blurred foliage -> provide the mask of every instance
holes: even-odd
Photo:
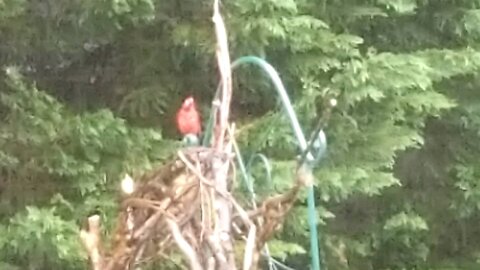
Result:
[[[477,92],[480,85],[480,1],[474,0],[343,0],[339,1],[287,0],[224,1],[223,9],[228,27],[232,58],[249,54],[264,57],[277,68],[286,85],[303,127],[307,133],[313,129],[327,98],[336,97],[338,101],[327,130],[329,145],[327,157],[315,172],[323,260],[330,269],[477,269],[480,261],[479,228],[480,193],[479,182],[480,96]],[[173,116],[184,96],[194,94],[206,119],[218,78],[215,57],[215,43],[211,19],[211,1],[199,0],[48,0],[42,1],[0,0],[0,62],[5,71],[0,76],[0,255],[1,269],[85,269],[85,255],[78,245],[78,231],[88,213],[99,212],[108,226],[116,206],[118,183],[124,173],[140,173],[165,160],[179,145]],[[236,72],[232,119],[238,123],[238,140],[246,159],[259,151],[269,157],[272,167],[272,182],[267,182],[261,164],[254,164],[252,172],[260,198],[287,189],[291,184],[297,147],[290,127],[268,80],[255,68],[241,68]],[[272,255],[290,265],[304,270],[308,255],[308,231],[305,202],[300,202],[289,216],[282,232],[271,244]],[[180,261],[172,256],[172,262],[164,267],[173,270]]]

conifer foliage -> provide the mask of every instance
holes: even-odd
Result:
[[[477,269],[480,249],[478,234],[480,191],[479,185],[480,83],[478,76],[480,65],[480,1],[396,0],[244,0],[222,2],[227,25],[232,58],[248,55],[262,56],[277,68],[286,85],[305,133],[311,132],[324,109],[325,101],[333,97],[339,100],[326,129],[329,144],[327,155],[315,172],[322,260],[328,269],[428,269],[448,265],[462,269]],[[0,269],[86,269],[86,255],[78,242],[78,232],[86,216],[97,211],[109,225],[116,205],[119,181],[125,173],[140,173],[165,160],[179,145],[174,123],[175,113],[184,97],[193,94],[199,103],[199,109],[206,118],[216,86],[215,38],[211,20],[211,0],[88,0],[80,1],[54,0],[38,1],[10,0],[0,2],[0,60],[3,70],[0,80]],[[259,198],[286,190],[292,184],[297,146],[284,113],[268,80],[257,69],[241,68],[234,72],[234,91],[231,119],[237,123],[237,140],[246,159],[263,152],[271,167],[271,180],[267,177],[262,163],[252,163],[251,172]],[[305,203],[300,201],[290,215],[281,233],[269,246],[272,257],[303,270],[309,245]],[[181,268],[182,261],[172,256],[170,265],[161,265],[167,269]]]

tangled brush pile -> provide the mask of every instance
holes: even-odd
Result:
[[[87,249],[94,269],[111,270],[121,270],[134,269],[137,265],[150,259],[162,260],[174,251],[181,251],[191,269],[234,269],[229,264],[233,255],[233,245],[225,245],[225,241],[233,243],[235,239],[246,241],[243,260],[243,269],[256,269],[263,246],[271,237],[281,224],[285,215],[295,201],[300,188],[308,184],[309,179],[304,170],[299,170],[296,184],[287,193],[271,197],[256,207],[247,211],[237,202],[229,192],[223,194],[216,189],[213,180],[212,160],[219,157],[225,162],[231,162],[233,157],[220,154],[210,148],[194,147],[179,151],[176,157],[167,164],[144,175],[136,181],[136,188],[134,192],[123,199],[117,221],[115,234],[109,252],[99,249],[98,217],[91,217],[89,231],[82,231],[82,238]],[[216,201],[220,197],[227,200],[232,208],[231,226],[232,231],[220,232]]]

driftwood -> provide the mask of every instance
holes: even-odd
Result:
[[[232,197],[229,190],[225,193],[218,191],[213,183],[212,159],[217,158],[226,162],[233,157],[217,153],[209,148],[196,147],[181,150],[173,161],[143,176],[136,181],[136,190],[122,201],[115,232],[108,251],[103,249],[100,239],[100,221],[98,216],[89,217],[89,229],[81,232],[81,237],[89,254],[93,270],[120,270],[135,269],[136,265],[149,260],[160,260],[174,251],[181,251],[190,268],[195,270],[212,269],[231,269],[229,256],[234,256],[233,251],[227,250],[216,233],[219,215],[215,203],[216,198],[221,197],[233,205],[233,216],[229,228],[237,228],[233,237],[229,232],[229,239],[245,239],[246,243],[241,269],[256,269],[262,249],[266,243],[283,222],[283,218],[296,200],[300,188],[309,184],[311,177],[301,167],[297,174],[297,180],[291,190],[284,194],[276,195],[267,199],[257,209],[247,210]]]

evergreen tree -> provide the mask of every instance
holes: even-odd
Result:
[[[303,127],[307,133],[313,129],[326,101],[334,96],[338,101],[326,131],[329,143],[327,156],[315,173],[322,248],[329,269],[398,269],[436,266],[446,263],[462,267],[474,263],[478,256],[479,161],[480,96],[475,93],[479,85],[480,52],[478,46],[480,23],[480,1],[396,0],[315,1],[311,0],[223,1],[233,58],[249,54],[263,57],[277,68],[288,89]],[[130,0],[74,1],[58,0],[36,1],[12,0],[0,2],[0,58],[5,71],[1,76],[0,95],[0,260],[14,269],[85,269],[85,256],[76,242],[82,219],[92,211],[100,211],[108,223],[115,208],[118,182],[125,173],[140,173],[165,160],[176,147],[179,140],[174,127],[174,114],[185,95],[194,93],[206,118],[217,83],[214,38],[211,16],[211,1]],[[246,158],[260,152],[267,156],[272,167],[272,185],[262,185],[266,180],[260,164],[254,164],[252,171],[260,197],[286,189],[291,183],[298,147],[269,81],[256,69],[242,68],[236,71],[232,120],[238,123],[238,141]],[[301,202],[290,215],[282,233],[270,245],[272,254],[293,264],[304,261],[304,250],[308,248],[305,204]]]

